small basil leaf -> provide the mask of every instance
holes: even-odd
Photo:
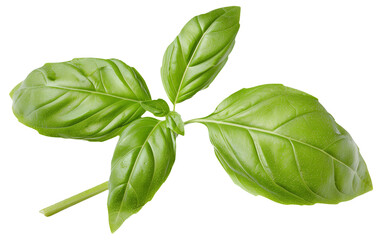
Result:
[[[147,111],[151,112],[153,114],[158,117],[162,117],[167,115],[168,114],[170,110],[168,104],[162,99],[158,99],[156,100],[152,100],[141,102],[141,106]]]
[[[305,204],[324,203],[333,204],[348,200],[372,190],[372,182],[365,163],[356,144],[348,133],[336,123],[334,119],[314,97],[300,91],[279,85],[265,85],[257,87],[240,90],[224,100],[210,116],[194,121],[204,123],[208,128],[211,142],[214,146],[216,155],[220,162],[234,182],[250,193],[262,195],[274,201],[285,204]]]
[[[208,87],[226,63],[229,55],[233,48],[236,35],[239,29],[240,7],[225,7],[194,17],[187,23],[173,42],[168,47],[164,55],[161,71],[162,81],[167,94],[172,103],[176,104],[190,98],[199,91]]]
[[[175,135],[171,130],[167,128],[165,123],[152,118],[141,118],[131,123],[122,133],[115,150],[113,158],[109,186],[108,208],[110,228],[112,232],[116,231],[128,217],[138,212],[147,202],[151,200],[159,188],[164,182],[168,176],[175,160]]]
[[[25,80],[14,88],[10,95],[13,100],[13,112],[20,122],[35,129],[41,134],[54,137],[81,139],[92,141],[102,141],[114,137],[122,130],[123,126],[140,117],[145,111],[139,103],[151,99],[149,91],[143,79],[135,69],[116,59],[107,60],[92,58],[79,58],[67,62],[46,64],[42,67],[31,72]]]
[[[166,121],[167,127],[174,131],[174,132],[183,136],[184,136],[184,123],[181,118],[181,116],[177,113],[173,111],[166,116]]]

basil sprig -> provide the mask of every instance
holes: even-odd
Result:
[[[115,232],[128,217],[136,213],[152,198],[167,178],[175,161],[176,137],[185,134],[184,126],[191,123],[201,123],[207,126],[215,154],[223,167],[235,183],[250,193],[263,196],[281,204],[311,205],[317,203],[334,204],[351,199],[372,190],[372,182],[365,163],[355,142],[314,97],[303,92],[277,84],[264,85],[238,91],[223,101],[210,116],[184,121],[175,110],[175,105],[188,99],[209,86],[226,63],[235,43],[235,38],[239,29],[240,7],[225,7],[192,18],[168,47],[164,55],[161,73],[164,88],[173,106],[173,112],[163,99],[152,100],[145,82],[137,70],[116,59],[81,58],[66,62],[46,64],[30,73],[28,77],[11,91],[14,113],[20,122],[36,130],[43,135],[92,141],[101,141],[120,136],[111,163],[110,180],[40,211],[49,216],[101,192],[109,189],[108,206],[110,230]],[[148,117],[140,118],[146,112],[165,119],[160,120]]]

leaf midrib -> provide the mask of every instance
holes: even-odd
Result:
[[[26,89],[27,90],[31,89],[48,88],[58,89],[63,90],[75,92],[85,93],[99,95],[113,98],[120,99],[126,101],[134,102],[138,103],[142,102],[141,100],[137,100],[129,98],[119,96],[110,94],[107,93],[94,91],[90,90],[80,89],[68,87],[56,86],[45,85],[41,86],[31,87],[25,87],[17,89],[20,90]]]
[[[267,130],[248,126],[239,124],[214,120],[204,119],[196,119],[192,121],[194,122],[205,123],[212,123],[225,125],[242,128],[249,130],[253,130],[255,131],[264,133],[282,138],[302,144],[311,148],[319,151],[328,156],[332,159],[341,164],[349,169],[353,172],[354,172],[357,177],[366,184],[366,182],[360,177],[356,171],[327,152],[321,149],[310,144],[290,137],[280,134]]]
[[[189,61],[188,62],[184,71],[178,88],[176,98],[175,96],[174,104],[177,104],[177,102],[182,86],[184,80],[187,72],[188,72],[190,65],[200,45],[208,31],[214,23],[215,22],[220,18],[228,12],[226,10],[225,12],[214,20],[208,27],[204,32],[198,42],[196,47],[195,48]],[[198,16],[197,15],[196,19],[201,29],[202,31],[202,29],[199,22]],[[181,48],[181,50],[183,54],[183,50]]]
[[[258,182],[259,181],[252,176],[251,176],[243,166],[239,160],[236,154],[233,150],[232,146],[224,135],[222,130],[220,126],[218,126],[219,131],[222,136],[226,146],[232,154],[234,156],[235,160],[248,178],[253,181],[263,189],[270,192],[276,196],[279,196],[280,194],[274,191],[271,191],[264,186]],[[265,173],[269,178],[272,182],[292,196],[301,200],[304,202],[309,202],[307,203],[313,204],[313,203],[297,195],[279,184],[275,181],[273,176],[266,170],[259,154],[259,152],[256,145],[255,146],[256,152],[258,156],[259,161]],[[229,165],[227,162],[225,164]],[[250,136],[252,139],[253,140],[252,136]]]
[[[126,182],[126,186],[123,198],[122,199],[119,210],[115,219],[116,222],[119,217],[120,219],[120,215],[122,208],[123,203],[125,200],[128,186],[136,166],[139,158],[143,150],[149,139],[155,130],[159,125],[162,122],[160,121],[159,120],[150,132],[144,142],[141,146],[141,148],[136,158],[129,177],[127,181]],[[138,195],[137,197],[137,203],[138,201]],[[132,186],[131,183],[130,185]],[[115,222],[114,223],[115,225]]]

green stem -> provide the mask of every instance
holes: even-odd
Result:
[[[41,210],[39,211],[47,217],[53,215],[63,210],[83,201],[100,193],[108,189],[108,181],[107,181],[103,183],[87,190],[71,197],[57,203]]]
[[[189,120],[185,122],[184,121],[184,125],[185,125],[192,123],[196,123],[200,121],[197,121],[200,119],[192,119],[190,120]]]

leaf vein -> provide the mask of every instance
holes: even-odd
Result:
[[[295,147],[292,141],[290,140],[288,140],[291,145],[293,151],[294,157],[294,158],[298,172],[302,182],[305,186],[307,190],[314,194],[316,196],[320,198],[327,199],[329,199],[325,197],[320,195],[311,189],[307,184],[303,176],[303,175],[299,162],[295,148]]]
[[[19,90],[30,90],[44,88],[51,88],[69,91],[76,92],[84,93],[89,94],[100,95],[113,98],[122,99],[120,100],[135,102],[139,103],[142,101],[138,100],[132,99],[119,96],[106,93],[89,90],[83,89],[78,89],[69,87],[57,86],[45,85],[43,86],[27,87],[19,88]]]
[[[275,178],[274,178],[270,169],[264,162],[265,159],[262,153],[261,155],[260,152],[262,152],[261,148],[252,136],[249,130],[247,129],[248,134],[252,141],[255,148],[256,153],[260,163],[266,175],[270,178],[273,183],[293,196],[304,201],[308,202],[309,203],[313,203],[297,195],[276,182]]]
[[[69,92],[65,92],[65,93],[60,95],[52,100],[48,101],[50,102],[45,103],[42,105],[33,110],[24,117],[24,118],[28,118],[30,115],[44,107],[45,107],[53,103],[67,94]]]
[[[356,171],[344,163],[333,156],[327,152],[319,148],[305,142],[285,136],[281,134],[275,133],[271,131],[253,127],[248,126],[244,125],[227,122],[217,121],[219,120],[200,119],[196,119],[192,121],[194,122],[207,123],[211,123],[227,125],[229,126],[247,129],[273,135],[273,136],[282,138],[296,142],[316,150],[330,157],[335,161],[343,165],[356,174],[360,180],[364,182],[366,184],[362,178],[358,175],[357,171]]]
[[[174,104],[176,104],[179,96],[180,91],[182,87],[182,85],[191,63],[202,42],[204,38],[208,31],[216,20],[216,19],[220,18],[223,14],[222,14],[213,21],[204,32],[198,42],[191,56],[191,57],[186,66],[181,79],[174,102]],[[198,19],[197,20],[198,22]]]
[[[142,146],[136,158],[135,159],[132,169],[132,170],[129,177],[127,181],[127,183],[128,185],[130,181],[135,169],[140,156],[143,151],[144,148],[146,144],[156,128],[159,126],[160,122],[159,120],[158,122],[153,128],[150,132],[142,145]],[[127,188],[124,193],[124,195],[121,201],[121,203],[120,207],[118,211],[117,218],[119,217],[122,209],[123,202],[125,201],[127,194]]]

